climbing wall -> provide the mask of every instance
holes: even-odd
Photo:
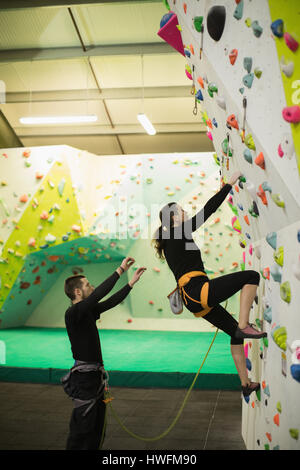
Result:
[[[231,192],[233,209],[237,210],[232,220],[233,227],[241,231],[245,268],[260,271],[261,279],[258,294],[252,307],[250,320],[269,334],[266,340],[244,342],[248,369],[252,380],[261,382],[261,391],[243,402],[243,419],[242,434],[248,449],[299,449],[300,409],[299,405],[300,387],[300,199],[300,134],[299,77],[300,67],[298,43],[300,39],[299,23],[300,5],[297,0],[230,0],[226,1],[206,0],[199,1],[165,0],[167,11],[161,21],[159,35],[186,58],[185,73],[194,93],[190,108],[207,126],[207,136],[213,141],[222,178],[226,182],[230,174],[237,170],[243,174]]]
[[[1,328],[31,326],[64,327],[64,313],[70,302],[63,292],[63,280],[71,275],[78,273],[86,275],[93,284],[97,285],[114,270],[126,256],[133,256],[137,261],[131,271],[118,282],[113,292],[122,286],[139,266],[147,266],[147,271],[123,304],[101,318],[100,328],[211,331],[211,326],[203,320],[196,319],[186,310],[179,316],[172,315],[166,295],[173,289],[175,281],[166,264],[157,258],[151,242],[154,233],[159,224],[159,209],[168,202],[177,201],[192,215],[202,208],[203,204],[219,190],[218,164],[211,154],[191,154],[111,156],[101,157],[66,146],[0,150],[1,197],[0,216],[0,312]],[[233,213],[232,198],[229,198],[197,234],[195,239],[203,251],[203,258],[209,275],[213,277],[222,273],[233,272],[243,265],[241,244],[237,225],[234,229],[230,223]],[[230,302],[228,309],[234,315],[238,314],[239,298],[237,294]]]

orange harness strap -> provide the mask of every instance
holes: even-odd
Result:
[[[178,281],[178,285],[185,303],[186,303],[186,297],[187,297],[194,302],[201,304],[204,309],[199,312],[193,314],[197,317],[202,317],[208,313],[213,307],[209,307],[207,301],[208,303],[208,294],[209,284],[208,282],[204,283],[201,290],[200,297],[200,301],[192,298],[188,295],[184,289],[184,286],[189,282],[192,277],[196,277],[202,275],[207,276],[207,274],[203,272],[199,271],[193,271],[183,275]]]

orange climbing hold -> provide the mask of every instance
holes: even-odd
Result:
[[[249,225],[250,225],[248,217],[248,215],[246,215],[245,214],[244,219],[248,226]]]
[[[266,279],[270,280],[270,268],[268,267],[266,268],[264,268],[263,271],[263,275]]]
[[[231,65],[234,65],[236,61],[238,53],[238,50],[236,49],[234,49],[230,52],[229,57],[229,58]]]
[[[273,420],[276,425],[279,426],[279,413],[278,413],[274,416]]]
[[[239,188],[236,184],[235,186],[235,190],[239,193]]]
[[[207,119],[206,121],[206,125],[210,128],[212,129],[212,123],[210,119]]]
[[[202,78],[203,77],[198,77],[198,79],[197,80],[200,85],[203,90],[204,88],[204,82]]]
[[[227,123],[230,127],[234,127],[235,129],[239,130],[239,128],[238,123],[234,114],[230,115],[227,119]]]
[[[265,165],[264,156],[262,152],[261,151],[257,157],[256,156],[255,162],[260,168],[265,169]]]
[[[270,442],[272,441],[272,437],[270,433],[268,433],[267,431],[266,436]]]
[[[192,44],[190,44],[190,50],[193,55],[194,55],[194,49]]]
[[[185,3],[184,2],[183,7],[185,13],[186,15],[187,9],[187,4]]]
[[[262,185],[260,185],[258,189],[259,189],[257,193],[257,194],[261,199],[263,204],[267,206],[268,204],[265,192],[262,187]]]

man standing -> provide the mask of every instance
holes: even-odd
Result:
[[[129,269],[136,260],[127,256],[115,272],[95,289],[84,275],[71,276],[65,280],[64,291],[71,300],[72,304],[65,313],[65,322],[76,367],[79,366],[79,370],[73,371],[70,376],[70,382],[72,389],[72,396],[77,399],[73,401],[75,406],[71,416],[69,433],[67,441],[66,450],[97,450],[100,444],[103,431],[106,405],[103,401],[104,396],[104,369],[99,335],[96,323],[102,313],[114,307],[124,300],[131,290],[133,286],[140,278],[146,268],[142,267],[137,269],[132,278],[123,288],[104,301],[98,302],[110,292],[122,274]]]

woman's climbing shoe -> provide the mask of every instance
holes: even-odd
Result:
[[[242,386],[242,392],[244,397],[248,397],[251,393],[260,389],[260,383],[250,382],[250,384],[246,386]]]
[[[267,337],[267,333],[260,331],[254,328],[253,324],[248,324],[246,328],[242,329],[241,330],[238,326],[234,336],[239,339],[248,338],[252,338],[257,339],[265,337]]]

